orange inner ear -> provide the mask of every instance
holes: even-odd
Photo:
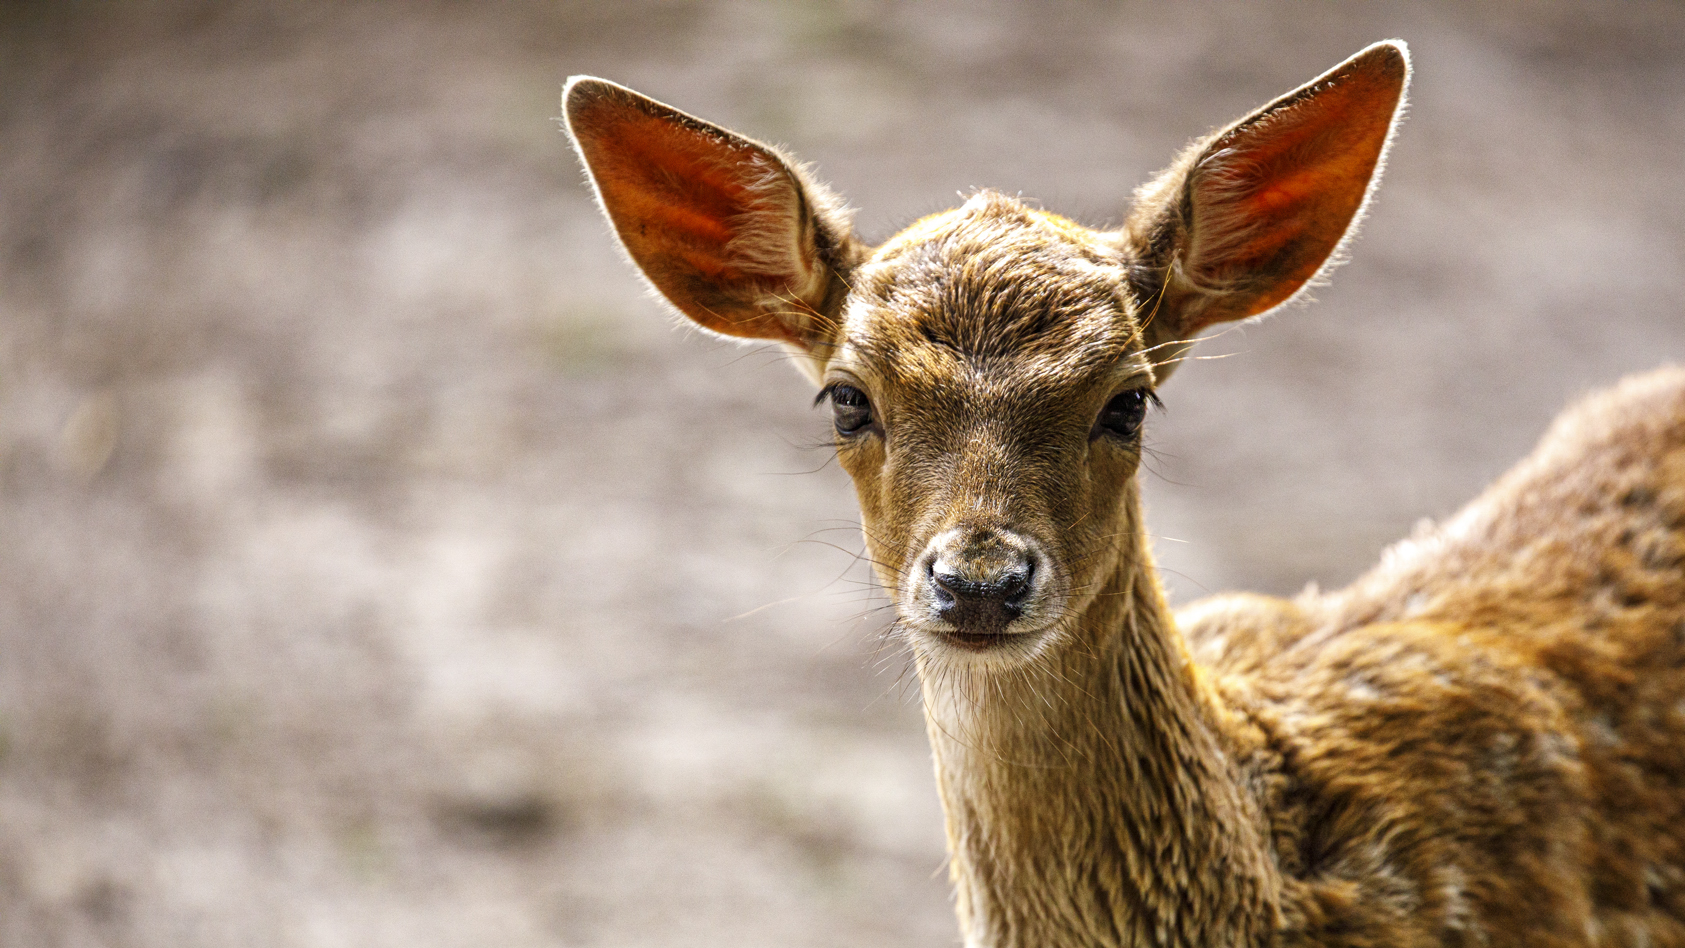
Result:
[[[1406,73],[1402,57],[1392,50],[1351,62],[1344,69],[1292,95],[1223,135],[1210,146],[1191,180],[1196,244],[1212,251],[1188,262],[1193,276],[1202,282],[1235,286],[1238,296],[1216,319],[1236,319],[1260,313],[1288,299],[1313,278],[1336,249],[1359,212],[1384,149]]]
[[[733,336],[800,342],[790,327],[758,305],[768,295],[792,299],[799,275],[768,272],[734,252],[733,241],[742,236],[748,224],[784,210],[799,215],[801,198],[782,163],[756,146],[676,112],[668,113],[650,101],[605,95],[569,109],[569,119],[607,211],[626,248],[655,286],[686,315],[710,330]],[[798,222],[790,221],[792,239]]]

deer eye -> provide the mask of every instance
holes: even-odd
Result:
[[[1139,432],[1149,402],[1157,402],[1156,396],[1146,389],[1132,389],[1116,395],[1109,401],[1099,415],[1094,427],[1094,436],[1104,434],[1125,440],[1133,439]]]
[[[857,434],[873,423],[872,403],[860,389],[841,383],[832,386],[827,390],[832,404],[834,425],[839,433],[845,435]]]

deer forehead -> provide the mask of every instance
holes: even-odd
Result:
[[[831,366],[877,383],[878,395],[910,400],[922,394],[978,406],[1033,401],[1081,392],[1114,376],[1150,375],[1127,279],[1127,259],[1113,238],[993,192],[981,192],[959,208],[922,219],[877,249],[852,277],[853,290],[843,315],[841,344]]]

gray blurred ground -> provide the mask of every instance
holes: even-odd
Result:
[[[1095,224],[1119,220],[1131,189],[1184,142],[1389,35],[1413,43],[1414,105],[1364,237],[1319,304],[1215,341],[1169,385],[1151,436],[1150,514],[1178,601],[1230,587],[1281,592],[1348,581],[1420,516],[1445,516],[1523,453],[1566,399],[1685,352],[1685,6],[1673,2],[1191,5],[1078,3],[200,3],[161,1],[0,4],[0,946],[954,945],[922,722],[898,652],[880,647],[881,602],[854,561],[854,508],[804,384],[776,355],[675,332],[617,256],[553,120],[566,74],[600,73],[751,134],[788,143],[852,199],[873,239],[981,184],[1022,193]]]

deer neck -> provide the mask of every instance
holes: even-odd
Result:
[[[1274,915],[1279,888],[1260,810],[1235,762],[1222,703],[1199,676],[1173,623],[1145,543],[1138,542],[1074,626],[1083,643],[1017,672],[970,676],[921,672],[927,721],[944,809],[959,913],[968,948],[1061,945],[1246,945],[1265,939],[1259,926]]]

